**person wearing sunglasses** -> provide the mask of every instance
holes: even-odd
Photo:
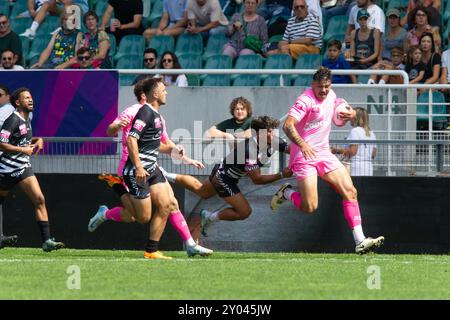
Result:
[[[98,66],[94,66],[93,63],[92,54],[87,47],[83,47],[77,50],[76,56],[72,58],[68,61],[56,67],[55,69],[100,69],[100,67]]]
[[[21,40],[17,34],[11,29],[8,17],[4,14],[0,13],[0,52],[6,49],[10,49],[11,50],[18,55],[17,63],[23,66],[22,45]]]
[[[16,64],[18,57],[11,49],[4,49],[1,54],[0,69],[9,70],[22,70],[25,69],[21,66]]]
[[[158,61],[157,56],[158,58],[157,50],[153,48],[146,48],[144,52],[143,59],[143,63],[144,69],[156,69],[157,63],[158,65]],[[137,84],[140,81],[145,79],[154,77],[156,75],[152,74],[139,74],[135,79],[132,84],[133,85]]]
[[[181,67],[177,57],[173,52],[167,51],[163,53],[163,54],[159,64],[159,69],[181,69]],[[173,75],[163,75],[165,85],[168,86],[174,85],[180,87],[187,87],[188,85],[187,77],[183,74]]]

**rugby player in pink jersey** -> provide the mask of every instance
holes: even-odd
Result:
[[[118,222],[131,223],[136,221],[141,222],[135,211],[128,189],[123,181],[122,176],[124,167],[128,159],[127,137],[131,129],[131,125],[137,113],[146,102],[146,97],[142,88],[142,82],[138,82],[134,88],[134,94],[139,102],[127,108],[107,127],[107,134],[110,136],[116,136],[122,129],[122,156],[120,160],[117,173],[117,177],[110,175],[102,175],[98,177],[102,180],[105,180],[119,196],[123,205],[109,209],[105,206],[101,206],[96,214],[89,222],[88,229],[91,232],[95,231],[104,221],[110,220]],[[193,239],[184,217],[180,211],[170,213],[169,220],[173,226],[183,239],[187,252],[189,256],[199,255],[206,256],[212,254],[212,250],[203,247],[197,244]],[[161,137],[160,151],[164,153],[171,153],[174,157],[181,158],[186,164],[190,164],[198,168],[204,168],[203,164],[186,156],[183,147],[176,145],[168,136],[165,121],[161,115],[163,131]]]
[[[290,110],[284,124],[283,129],[291,141],[290,160],[289,165],[296,178],[299,192],[294,191],[290,184],[284,184],[272,198],[271,207],[274,212],[284,201],[289,200],[300,210],[310,214],[316,212],[318,205],[317,175],[333,187],[342,197],[344,215],[352,232],[356,246],[355,249],[356,253],[363,254],[381,245],[385,238],[381,236],[376,238],[365,237],[362,229],[360,211],[357,196],[357,191],[354,186],[348,172],[338,159],[330,152],[329,139],[330,131],[337,98],[335,93],[331,88],[331,71],[324,67],[320,67],[313,77],[312,86],[299,96]],[[355,111],[350,107],[348,113],[340,113],[341,120],[349,121],[356,116]]]

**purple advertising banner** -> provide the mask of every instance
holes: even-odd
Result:
[[[114,71],[91,70],[55,71],[25,71],[1,72],[0,83],[8,87],[11,93],[17,88],[24,87],[29,88],[34,100],[34,108],[32,124],[34,136],[49,137],[106,137],[107,126],[117,117],[118,103],[118,73]],[[110,144],[104,144],[93,149],[89,144],[78,143],[75,147],[71,149],[74,154],[108,154],[113,152]]]

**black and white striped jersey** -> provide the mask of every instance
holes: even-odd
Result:
[[[0,130],[0,142],[22,147],[30,145],[32,141],[32,131],[30,119],[25,120],[16,110],[4,122]],[[31,166],[30,161],[30,156],[24,153],[10,153],[0,152],[0,173],[10,173]]]
[[[139,158],[145,170],[150,173],[156,168],[159,151],[160,142],[163,131],[163,121],[160,114],[154,108],[147,104],[141,107],[133,120],[129,134],[129,136],[135,137],[138,141],[138,146]],[[129,156],[125,165],[123,173],[126,175],[134,174],[135,167]]]
[[[221,174],[223,174],[232,179],[238,180],[248,173],[248,172],[256,170],[262,167],[269,162],[270,158],[274,153],[276,151],[283,152],[287,152],[288,148],[288,144],[281,138],[274,137],[271,145],[263,144],[259,145],[255,136],[238,143],[237,143],[231,151],[222,161],[218,169]]]

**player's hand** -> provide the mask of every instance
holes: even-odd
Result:
[[[129,125],[130,124],[130,120],[128,119],[122,119],[116,124],[120,127],[118,128],[123,128]]]
[[[146,182],[147,178],[149,175],[149,173],[142,167],[140,167],[136,169],[136,173],[135,174],[137,182],[140,185],[144,185]]]
[[[171,151],[171,157],[175,159],[181,160],[185,155],[185,151],[183,146],[179,145],[177,145],[173,147]]]
[[[315,158],[316,156],[314,151],[305,141],[300,148],[306,160],[311,160]]]
[[[191,165],[197,168],[198,169],[204,169],[205,167],[203,163],[199,161],[192,159],[188,158],[184,161],[186,161],[186,163]]]
[[[39,154],[42,149],[43,151],[44,146],[44,142],[42,138],[38,138],[40,139],[37,139],[34,145],[34,155],[35,155]]]
[[[338,149],[334,147],[330,147],[330,150],[332,154],[338,154]]]
[[[22,147],[22,151],[21,152],[26,154],[30,156],[33,154],[33,149],[34,151],[35,145],[33,144],[29,144],[31,145],[28,145],[24,147]]]
[[[292,177],[293,173],[291,169],[288,167],[287,167],[282,170],[282,174],[283,178],[287,178]]]
[[[341,112],[340,111],[339,116],[343,121],[347,121],[351,120],[356,117],[356,111],[352,108],[349,106],[347,106],[347,112]]]

